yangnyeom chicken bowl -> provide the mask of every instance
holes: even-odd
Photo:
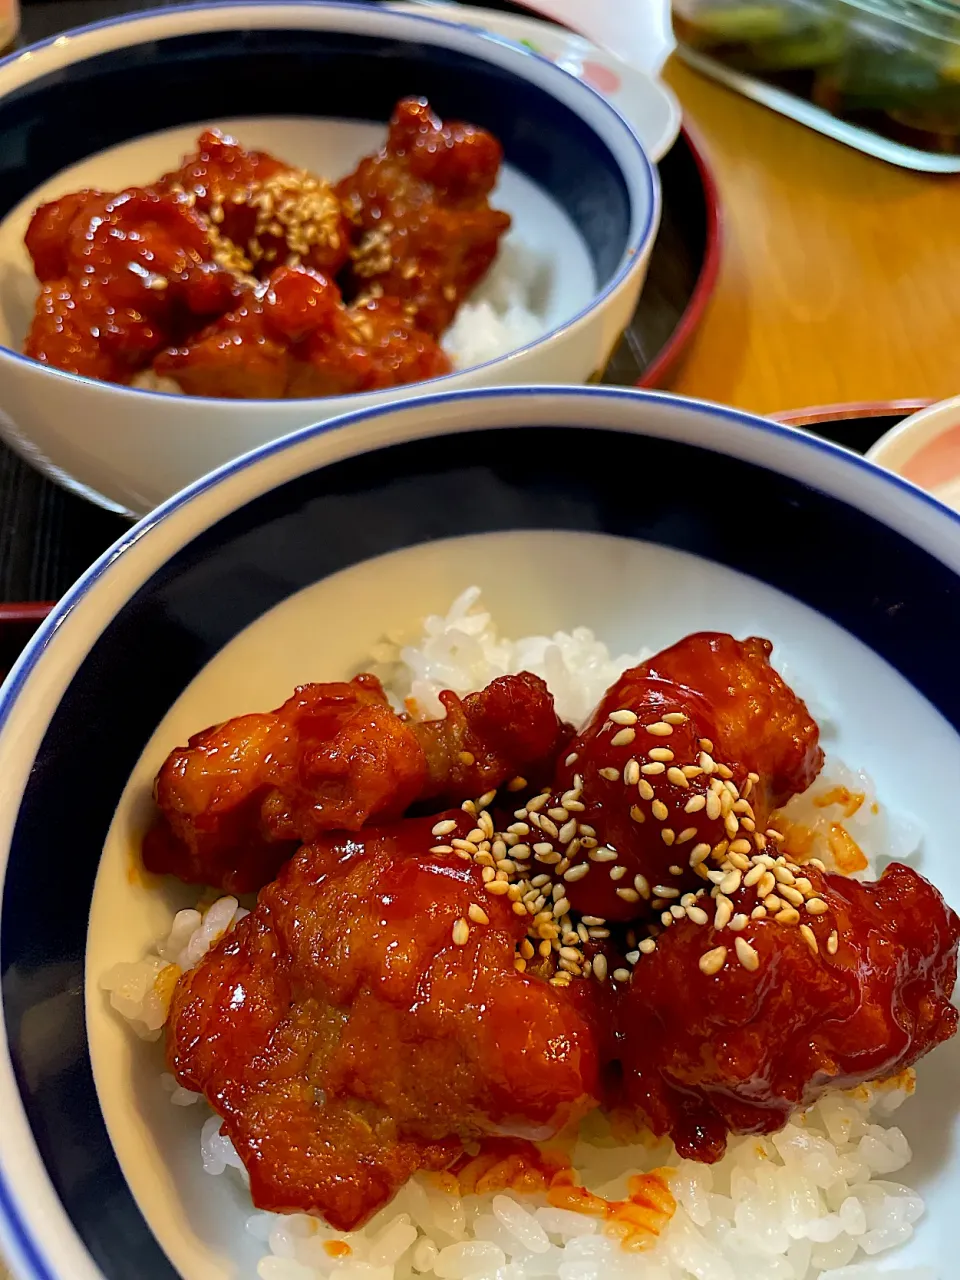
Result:
[[[919,840],[890,820],[868,777],[825,754],[814,713],[782,676],[768,640],[703,631],[661,650],[613,656],[585,625],[568,634],[506,641],[471,589],[407,647],[384,641],[353,680],[302,685],[276,711],[248,711],[171,747],[155,781],[155,814],[139,854],[146,869],[196,886],[197,908],[178,912],[152,953],[114,966],[99,982],[142,1039],[173,1105],[204,1108],[198,1155],[210,1174],[240,1178],[250,1191],[249,1233],[262,1243],[262,1280],[376,1280],[618,1276],[640,1280],[810,1280],[868,1260],[909,1238],[924,1202],[895,1176],[910,1160],[909,1144],[890,1116],[914,1090],[914,1063],[956,1033],[955,985],[960,920],[910,861]]]

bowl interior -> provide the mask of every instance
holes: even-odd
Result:
[[[382,138],[384,125],[400,97],[426,95],[443,118],[468,120],[490,129],[504,145],[506,167],[497,197],[517,221],[515,240],[547,263],[542,312],[547,331],[576,316],[628,264],[655,218],[654,182],[639,143],[599,95],[539,58],[480,34],[429,20],[346,5],[293,5],[249,12],[254,30],[242,29],[244,6],[153,15],[64,38],[63,51],[48,47],[0,67],[0,125],[9,141],[0,169],[0,343],[17,348],[28,322],[35,285],[21,238],[33,206],[86,183],[112,187],[156,178],[190,149],[203,122],[230,124],[244,141],[337,179]],[[83,126],[65,131],[57,122],[70,116]]]
[[[0,769],[21,798],[4,888],[0,950],[6,1030],[32,1135],[64,1207],[106,1277],[210,1276],[239,1275],[259,1250],[242,1229],[249,1207],[239,1183],[202,1174],[197,1153],[200,1112],[171,1106],[159,1083],[160,1054],[115,1022],[95,981],[106,965],[135,956],[163,930],[166,914],[191,896],[135,874],[134,853],[148,808],[150,780],[166,750],[202,724],[248,709],[277,704],[296,682],[351,674],[386,629],[409,627],[476,581],[508,634],[588,624],[616,651],[664,644],[702,626],[770,636],[784,674],[829,717],[829,744],[843,758],[873,775],[881,799],[924,827],[921,867],[957,905],[960,881],[953,845],[955,780],[960,774],[960,693],[930,648],[960,624],[955,570],[892,527],[897,505],[929,520],[946,558],[960,564],[960,523],[859,460],[790,432],[733,414],[655,397],[579,393],[535,397],[495,393],[435,399],[277,448],[238,468],[132,541],[29,660],[7,695],[7,722],[0,735]],[[903,1176],[925,1194],[930,1212],[902,1259],[942,1265],[949,1255],[950,1204],[960,1193],[960,1044],[956,1040],[922,1064],[919,1092],[900,1114],[917,1159]],[[731,495],[750,495],[742,520],[732,520]],[[804,483],[807,468],[817,472],[833,497]],[[481,416],[499,431],[469,430]]]
[[[131,185],[146,185],[177,165],[181,157],[191,152],[202,129],[213,126],[237,137],[247,148],[267,150],[295,165],[334,180],[348,173],[363,156],[377,150],[385,137],[385,126],[370,122],[316,118],[260,117],[195,122],[125,142],[85,159],[50,177],[0,220],[0,345],[20,349],[32,318],[38,285],[23,239],[33,212],[40,204],[84,187],[118,190]],[[506,241],[526,260],[533,285],[529,303],[547,331],[559,326],[588,306],[597,289],[596,266],[586,242],[564,207],[519,169],[506,164],[491,201],[511,215],[513,225]]]

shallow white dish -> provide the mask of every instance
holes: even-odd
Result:
[[[955,510],[960,511],[960,396],[927,407],[905,419],[887,432],[869,449],[867,456],[871,460],[918,485]]]
[[[290,401],[229,401],[143,392],[64,374],[18,355],[35,285],[20,241],[31,202],[69,190],[79,179],[111,182],[155,176],[177,161],[183,142],[205,122],[258,118],[267,148],[305,162],[357,158],[402,95],[423,91],[450,115],[470,116],[494,129],[507,148],[501,199],[544,264],[549,284],[543,337],[497,360],[433,381],[446,388],[538,381],[585,381],[602,369],[636,307],[658,226],[660,205],[658,178],[634,132],[598,93],[548,60],[501,39],[422,15],[316,0],[259,5],[239,3],[191,6],[105,22],[60,37],[0,63],[0,123],[19,164],[0,208],[0,435],[53,479],[112,509],[140,514],[213,467],[299,427],[359,406],[417,396],[426,383],[348,397]],[[71,110],[86,122],[83,130],[63,131],[52,124]],[[266,82],[273,117],[264,116]],[[256,141],[252,128],[240,140]]]
[[[172,1274],[156,1242],[186,1280],[241,1276],[259,1247],[241,1234],[248,1206],[238,1185],[202,1174],[196,1152],[198,1116],[172,1107],[159,1085],[156,1049],[138,1043],[110,1012],[94,978],[117,959],[130,959],[162,933],[170,906],[191,896],[146,886],[130,869],[149,803],[149,781],[165,751],[200,724],[279,701],[295,682],[352,673],[385,628],[413,624],[473,580],[513,634],[588,623],[614,650],[660,646],[700,626],[769,635],[796,686],[834,710],[836,752],[872,774],[879,792],[921,820],[926,834],[921,865],[954,905],[960,902],[953,799],[960,770],[960,692],[949,665],[960,629],[960,519],[899,479],[809,435],[718,407],[642,392],[544,388],[431,397],[414,405],[383,408],[274,444],[206,479],[137,526],[70,592],[35,638],[0,694],[0,864],[5,868],[0,926],[5,1023],[0,1039],[0,1233],[26,1280],[147,1280]],[[927,1199],[929,1214],[895,1264],[928,1263],[949,1280],[953,1207],[960,1192],[960,1040],[921,1063],[919,1091],[901,1115],[917,1157],[905,1176]],[[749,493],[753,537],[731,522],[730,493]],[[826,573],[840,541],[860,564],[856,574]],[[649,483],[649,477],[683,477],[683,483]]]
[[[446,4],[436,0],[403,0],[389,6],[397,11],[426,12],[433,16],[474,26],[527,46],[587,83],[607,97],[633,127],[640,138],[649,157],[656,163],[665,155],[675,141],[682,123],[681,107],[672,91],[660,80],[565,28],[558,25],[491,9],[478,9],[471,5]]]

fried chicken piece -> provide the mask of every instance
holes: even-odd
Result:
[[[586,728],[569,746],[573,761],[559,764],[548,808],[579,803],[577,832],[555,845],[574,865],[588,868],[564,879],[568,898],[577,910],[617,922],[659,914],[686,890],[700,886],[711,850],[753,852],[763,833],[770,811],[810,785],[823,765],[817,727],[803,703],[769,665],[770,642],[755,638],[740,642],[727,634],[695,633],[625,674],[608,691]]]
[[[327,830],[357,830],[367,822],[397,819],[416,800],[458,803],[493,790],[519,773],[533,774],[550,767],[568,731],[558,721],[550,694],[540,678],[525,673],[501,678],[461,702],[453,693],[442,695],[449,716],[443,721],[412,723],[394,713],[376,677],[364,674],[348,683],[304,685],[275,712],[240,716],[193,736],[187,746],[172,751],[157,776],[155,795],[162,816],[144,840],[143,857],[147,869],[234,892],[250,892],[266,884],[298,845]]]
[[[354,173],[341,181],[336,189],[360,239],[351,254],[352,289],[361,296],[372,291],[403,300],[420,328],[438,337],[451,323],[462,301],[482,278],[496,257],[500,238],[510,227],[510,216],[490,207],[488,198],[498,178],[503,153],[499,143],[488,131],[466,124],[441,122],[424,99],[410,98],[399,103],[391,121],[385,146],[375,155],[365,158]]]
[[[253,1201],[262,1210],[318,1213],[339,1230],[352,1230],[383,1205],[415,1170],[445,1168],[470,1142],[488,1134],[542,1139],[553,1135],[596,1103],[597,1065],[592,1036],[560,990],[515,968],[516,949],[526,930],[507,897],[486,893],[480,867],[453,854],[432,854],[437,816],[347,835],[330,835],[302,849],[260,896],[257,908],[177,985],[168,1026],[167,1055],[170,1068],[184,1087],[204,1092],[248,1170]],[[467,835],[474,817],[458,809],[445,814],[444,842]]]
[[[213,262],[213,249],[203,224],[183,197],[133,187],[116,194],[84,190],[38,208],[24,238],[43,286],[25,345],[26,355],[66,371],[122,383],[147,366],[153,355],[183,329],[195,327],[199,319],[222,314],[237,297],[233,276]]]
[[[733,912],[750,918],[739,933],[681,919],[658,938],[655,952],[640,957],[619,1009],[626,1097],[658,1136],[669,1132],[682,1156],[712,1163],[724,1154],[727,1133],[769,1133],[782,1127],[793,1111],[810,1105],[830,1088],[846,1088],[896,1075],[955,1033],[959,1014],[949,1001],[956,981],[960,920],[930,883],[907,866],[892,863],[877,882],[864,883],[804,866],[797,881],[810,905],[755,919],[750,914],[759,905],[756,885],[732,894]]]
[[[159,354],[152,367],[159,376],[173,378],[187,394],[235,398],[287,398],[343,395],[428,379],[448,373],[453,366],[433,337],[417,329],[397,301],[382,300],[344,307],[338,287],[325,277],[301,267],[282,267],[273,272],[265,290],[247,290],[238,307],[193,338]]]
[[[333,277],[346,261],[350,250],[350,229],[332,185],[265,152],[246,150],[233,138],[213,128],[200,135],[195,153],[183,159],[180,168],[164,176],[157,185],[158,190],[184,191],[195,200],[196,209],[212,223],[218,244],[236,269],[251,272],[264,279],[279,265],[303,265]]]

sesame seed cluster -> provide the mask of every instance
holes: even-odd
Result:
[[[317,247],[337,251],[341,245],[341,206],[335,191],[330,184],[302,169],[287,169],[235,192],[227,203],[255,209],[255,220],[251,234],[245,246],[236,243],[221,231],[225,218],[225,206],[221,199],[212,202],[204,217],[217,265],[241,275],[250,275],[260,262],[298,267]],[[192,206],[196,201],[195,193],[180,190]]]
[[[626,961],[631,967],[656,950],[659,937],[682,920],[730,936],[730,942],[705,948],[698,965],[706,976],[718,974],[730,960],[750,972],[760,969],[760,953],[745,935],[752,921],[768,920],[797,929],[813,955],[838,952],[839,938],[836,929],[819,939],[811,926],[830,909],[805,871],[825,872],[825,865],[815,857],[802,866],[778,851],[784,836],[771,826],[760,832],[750,796],[761,778],[751,771],[737,788],[732,768],[715,758],[712,740],[698,738],[696,760],[682,762],[669,744],[675,729],[689,722],[686,713],[675,711],[643,724],[632,709],[612,710],[604,727],[614,748],[636,747],[622,769],[603,767],[598,776],[623,786],[633,822],[658,824],[661,841],[679,855],[668,871],[680,884],[650,883],[642,873],[630,875],[617,850],[601,843],[593,826],[580,818],[585,811],[583,774],[574,773],[572,785],[552,807],[549,786],[514,811],[514,822],[497,832],[488,809],[496,797],[493,791],[461,807],[477,824],[466,836],[433,846],[431,853],[456,855],[481,866],[485,891],[509,898],[514,912],[528,921],[528,933],[517,952],[516,968],[523,972],[536,957],[547,964],[553,985],[566,986],[576,978],[608,979],[608,961],[602,951],[588,956],[584,948],[612,936],[605,917],[574,912],[566,888],[588,876],[607,875],[615,885],[615,894],[647,919],[626,929]],[[692,824],[680,829],[670,824],[663,786],[669,783],[674,810],[676,789],[690,790],[694,778],[702,781],[681,808]],[[459,825],[448,817],[432,827],[435,838],[449,837]],[[461,946],[469,936],[470,923],[457,920],[452,939]],[[616,981],[628,981],[631,970],[617,967],[611,974]],[[702,839],[704,819],[714,828],[715,841]],[[488,922],[480,907],[469,918],[475,925]],[[508,789],[522,791],[527,781],[517,777]],[[692,874],[704,884],[684,892]],[[577,765],[577,752],[567,755],[566,767]]]

